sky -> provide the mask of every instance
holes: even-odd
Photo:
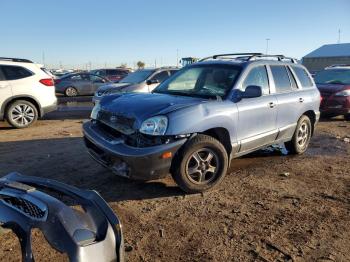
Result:
[[[125,63],[132,68],[140,60],[145,62],[147,67],[156,66],[176,65],[178,57],[203,57],[215,54],[235,52],[266,52],[266,39],[269,39],[268,54],[281,54],[299,58],[325,44],[337,43],[339,30],[341,43],[350,42],[350,0],[295,0],[291,1],[275,0],[171,0],[97,0],[0,0],[0,56],[27,58],[39,63],[43,63],[50,68],[83,68],[90,67],[95,68],[116,66]]]

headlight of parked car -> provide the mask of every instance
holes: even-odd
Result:
[[[101,106],[100,103],[97,103],[94,107],[91,113],[91,119],[97,119],[98,112],[101,110]]]
[[[344,90],[342,91],[338,92],[334,95],[337,96],[350,96],[350,90]]]
[[[156,117],[152,117],[144,121],[141,126],[140,131],[141,133],[149,135],[164,135],[167,129],[168,123],[168,118],[165,116],[154,116]]]

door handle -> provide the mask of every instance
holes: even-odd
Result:
[[[270,108],[273,108],[277,105],[273,102],[271,102],[268,104]]]
[[[304,98],[299,98],[299,102],[302,103],[304,102]]]

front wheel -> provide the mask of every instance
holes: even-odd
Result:
[[[196,193],[205,191],[210,189],[217,185],[224,177],[228,168],[228,155],[223,145],[219,141],[212,137],[205,135],[198,135],[190,140],[180,152],[174,161],[172,176],[181,189],[188,193]]]
[[[294,134],[291,141],[285,143],[286,149],[292,154],[300,154],[304,153],[307,149],[309,144],[312,133],[312,125],[309,117],[305,115],[303,115],[299,120],[296,127]]]

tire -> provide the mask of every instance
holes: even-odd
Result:
[[[78,95],[78,92],[76,88],[72,87],[67,87],[64,92],[65,96],[70,97],[74,97]]]
[[[285,143],[285,146],[287,150],[288,150],[290,154],[302,154],[307,150],[310,140],[312,133],[312,125],[311,121],[309,117],[305,115],[304,115],[299,118],[293,137],[291,141]]]
[[[175,181],[182,190],[188,193],[199,193],[213,188],[218,184],[219,184],[226,174],[228,167],[228,155],[223,145],[219,141],[212,137],[205,135],[197,135],[185,144],[184,148],[179,153],[174,160],[172,174],[172,176]]]
[[[38,111],[35,105],[34,106],[31,102],[24,100],[17,100],[10,104],[7,108],[5,114],[7,120],[10,125],[16,128],[25,128],[30,126],[35,123],[38,118]]]
[[[344,114],[344,118],[346,121],[350,121],[350,113],[345,115]]]

